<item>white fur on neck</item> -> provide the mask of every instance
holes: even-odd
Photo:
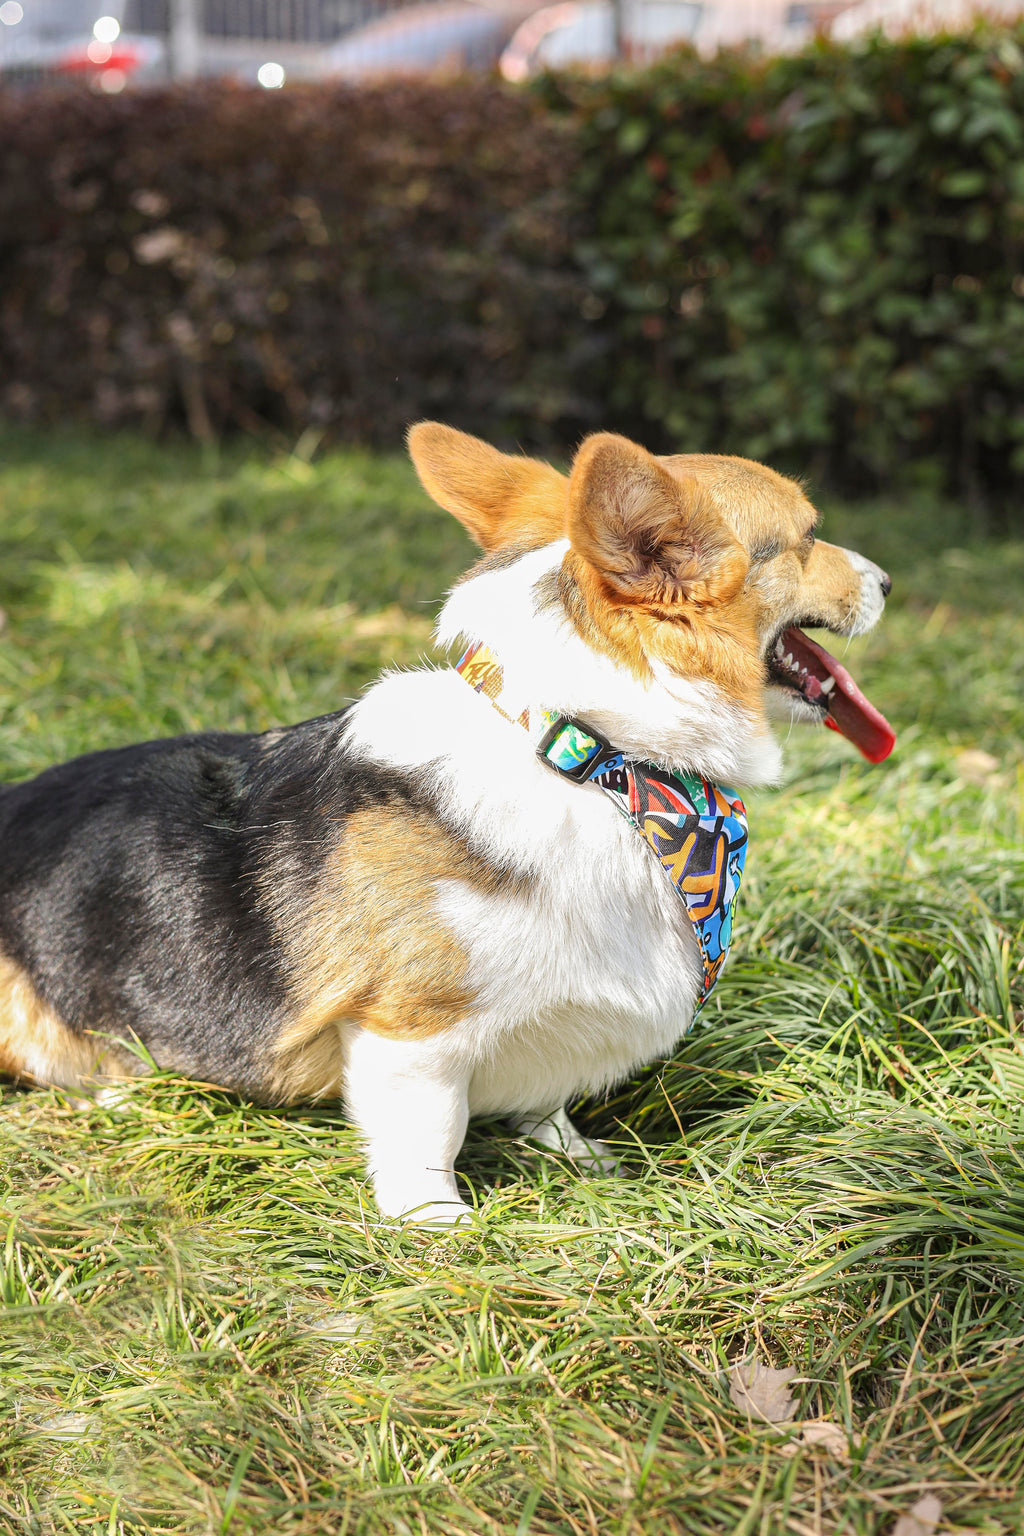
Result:
[[[643,682],[611,658],[588,647],[559,607],[537,605],[536,584],[544,575],[557,570],[569,546],[564,539],[527,554],[508,567],[471,577],[453,590],[437,621],[438,642],[455,647],[462,640],[486,643],[503,666],[502,708],[514,716],[528,707],[534,736],[540,733],[540,710],[553,710],[588,723],[618,749],[676,770],[689,770],[731,785],[761,785],[776,781],[781,771],[781,752],[769,730],[707,680],[682,678],[655,662],[653,681]]]

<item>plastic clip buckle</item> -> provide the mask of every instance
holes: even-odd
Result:
[[[536,749],[538,758],[561,777],[580,783],[587,782],[592,775],[591,770],[598,761],[615,756],[614,750],[608,742],[591,730],[586,729],[564,716],[559,716],[543,736]],[[579,737],[593,743],[592,749],[588,749],[586,757],[568,766],[556,762],[548,755],[550,749],[568,728]],[[572,745],[583,745],[579,742]]]

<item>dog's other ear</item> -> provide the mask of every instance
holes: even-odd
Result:
[[[408,434],[409,451],[423,487],[435,501],[462,522],[471,536],[487,552],[518,541],[540,545],[565,537],[567,480],[550,466],[524,456],[503,454],[479,439],[439,423],[426,421],[413,425]]]
[[[570,476],[568,530],[574,550],[596,570],[620,601],[664,607],[686,604],[709,606],[725,602],[737,594],[749,570],[749,557],[695,480],[675,478],[653,455],[624,437],[602,432],[586,438],[578,453]]]

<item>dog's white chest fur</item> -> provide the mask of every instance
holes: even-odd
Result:
[[[595,843],[575,832],[555,854],[550,872],[521,897],[484,897],[455,885],[439,894],[439,908],[468,946],[476,1007],[461,1028],[464,1051],[475,1062],[468,1095],[471,1114],[559,1107],[576,1092],[598,1092],[622,1080],[631,1070],[667,1053],[689,1026],[701,973],[698,951],[686,913],[658,866],[611,804],[595,806],[605,822],[604,858],[594,858]]]
[[[690,1024],[702,973],[697,945],[685,907],[636,833],[600,789],[566,783],[537,761],[528,734],[502,717],[453,672],[387,677],[354,709],[350,745],[395,768],[422,771],[443,788],[445,818],[492,864],[522,878],[521,890],[488,894],[456,880],[438,882],[435,906],[469,956],[467,984],[475,1005],[458,1027],[437,1044],[438,1053],[456,1052],[469,1069],[469,1109],[472,1114],[557,1108],[575,1093],[601,1091],[672,1048]]]

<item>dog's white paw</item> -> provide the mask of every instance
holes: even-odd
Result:
[[[433,1202],[403,1213],[400,1219],[403,1225],[436,1228],[464,1228],[472,1225],[474,1220],[474,1211],[463,1202],[449,1203]]]
[[[587,1138],[577,1133],[573,1143],[567,1150],[567,1154],[578,1167],[585,1173],[595,1177],[610,1177],[619,1176],[621,1171],[620,1160],[606,1142]]]
[[[562,1108],[547,1114],[529,1114],[516,1117],[510,1124],[515,1133],[549,1150],[559,1152],[570,1158],[584,1174],[594,1177],[618,1176],[620,1170],[619,1159],[605,1142],[584,1137],[572,1123],[565,1110]]]
[[[435,1181],[413,1184],[406,1178],[383,1176],[378,1172],[374,1179],[374,1190],[377,1207],[382,1217],[391,1222],[414,1226],[447,1227],[465,1226],[472,1223],[474,1211],[459,1196],[453,1176],[445,1176]]]

